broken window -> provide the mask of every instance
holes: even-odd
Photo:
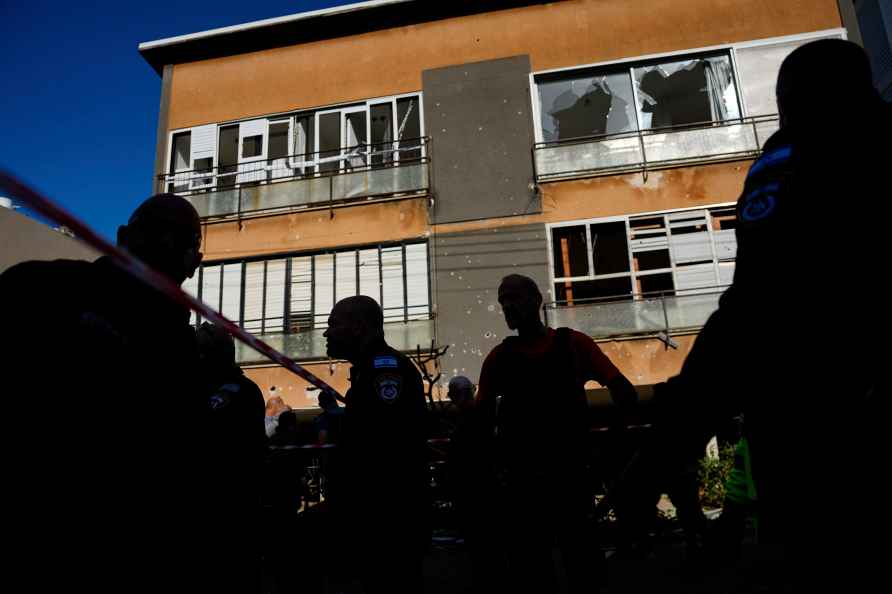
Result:
[[[629,254],[625,220],[606,223],[592,224],[590,228],[594,270],[594,275],[602,275],[629,272]]]
[[[618,301],[630,299],[632,295],[632,286],[630,277],[618,277],[614,278],[555,283],[555,299],[559,304],[572,305],[596,300],[600,302]]]
[[[735,119],[741,117],[730,59],[727,55],[716,56],[660,63],[632,68],[637,89],[639,118],[642,129],[657,128]]]
[[[404,162],[417,160],[422,157],[421,146],[420,102],[418,96],[396,99],[397,123],[396,140],[398,141],[399,155],[399,160]]]
[[[596,135],[613,134],[637,130],[631,79],[627,70],[619,73],[602,73],[591,75],[558,75],[543,77],[538,83],[543,140],[551,141]]]
[[[633,216],[617,221],[582,221],[578,224],[553,226],[550,230],[552,251],[551,267],[557,301],[569,305],[582,299],[606,297],[628,298],[633,292],[637,294],[658,292],[671,294],[677,290],[709,291],[720,285],[728,285],[733,277],[736,244],[734,240],[735,210],[733,205],[662,213],[653,213]],[[610,290],[618,291],[612,294],[604,294]]]
[[[312,172],[312,167],[305,165],[314,159],[315,143],[315,116],[311,114],[302,114],[295,117],[294,124],[294,147],[293,149],[295,164],[294,172],[298,174],[304,175]]]
[[[557,227],[552,230],[552,245],[553,267],[556,277],[565,278],[590,275],[587,253],[586,229],[584,225],[566,227]]]
[[[647,63],[628,67],[590,68],[568,72],[548,73],[535,77],[539,100],[541,139],[546,142],[622,133],[664,127],[738,119],[742,116],[729,53],[687,59]]]
[[[637,278],[636,293],[642,294],[657,293],[671,293],[675,289],[672,272],[656,274],[640,275]]]
[[[370,106],[371,150],[372,150],[371,161],[371,165],[380,165],[389,163],[393,161],[393,131],[394,123],[392,102],[375,105]]]
[[[345,165],[349,168],[356,168],[366,166],[366,159],[365,155],[367,142],[366,111],[364,108],[360,111],[353,111],[345,114],[346,127],[345,150],[350,157],[346,160]]]

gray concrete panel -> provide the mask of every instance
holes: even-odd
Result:
[[[29,260],[77,259],[84,260],[93,260],[100,256],[97,252],[79,240],[64,234],[10,209],[0,207],[0,273],[18,263]]]
[[[432,181],[435,199],[433,218],[436,223],[464,221],[541,212],[541,199],[533,190],[533,170],[531,152],[534,138],[529,89],[530,62],[528,55],[427,70],[422,73],[425,131],[432,139]]]
[[[456,375],[464,375],[477,382],[483,361],[491,349],[511,333],[506,326],[498,301],[497,291],[502,277],[513,273],[526,275],[536,280],[544,296],[548,301],[548,275],[545,224],[534,224],[437,235],[432,241],[435,265],[436,327],[438,344],[451,346],[442,362],[442,386]]]

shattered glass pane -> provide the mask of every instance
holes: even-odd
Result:
[[[404,162],[421,159],[421,139],[420,110],[418,97],[397,98],[397,139],[399,143],[399,160]]]
[[[638,95],[638,110],[642,129],[657,128],[735,119],[740,117],[738,98],[729,56],[724,55],[663,63],[633,68],[633,73]]]
[[[596,76],[577,75],[572,77],[545,78],[538,81],[543,141],[553,141],[579,137],[627,132],[637,130],[632,89],[628,72],[611,74],[600,74]]]
[[[584,225],[577,225],[566,227],[557,227],[552,229],[552,242],[553,268],[556,278],[564,278],[589,275],[586,234]]]
[[[374,165],[389,163],[393,160],[393,153],[391,152],[393,147],[393,106],[391,102],[370,106],[371,134],[372,151],[371,162]]]

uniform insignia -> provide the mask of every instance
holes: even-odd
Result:
[[[375,358],[373,364],[374,368],[398,368],[398,363],[397,358],[393,356],[380,356]]]
[[[393,402],[398,399],[401,391],[401,385],[402,381],[400,376],[391,374],[381,374],[375,380],[375,390],[380,398],[386,402]]]
[[[776,199],[775,194],[779,188],[779,184],[775,183],[770,183],[753,191],[742,200],[739,210],[739,218],[745,222],[755,222],[763,219],[771,215],[776,206]]]
[[[209,398],[209,406],[211,410],[218,410],[228,405],[230,401],[231,395],[239,392],[239,388],[238,384],[225,384],[219,387],[218,391]]]
[[[782,163],[790,159],[792,155],[792,147],[788,145],[784,145],[774,150],[767,152],[753,164],[748,173],[747,177],[749,178],[765,168],[769,168]]]

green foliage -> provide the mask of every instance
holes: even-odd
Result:
[[[720,451],[718,460],[706,456],[699,462],[698,476],[700,483],[700,493],[701,505],[706,509],[723,507],[726,490],[726,484],[734,466],[735,446],[727,446]]]

